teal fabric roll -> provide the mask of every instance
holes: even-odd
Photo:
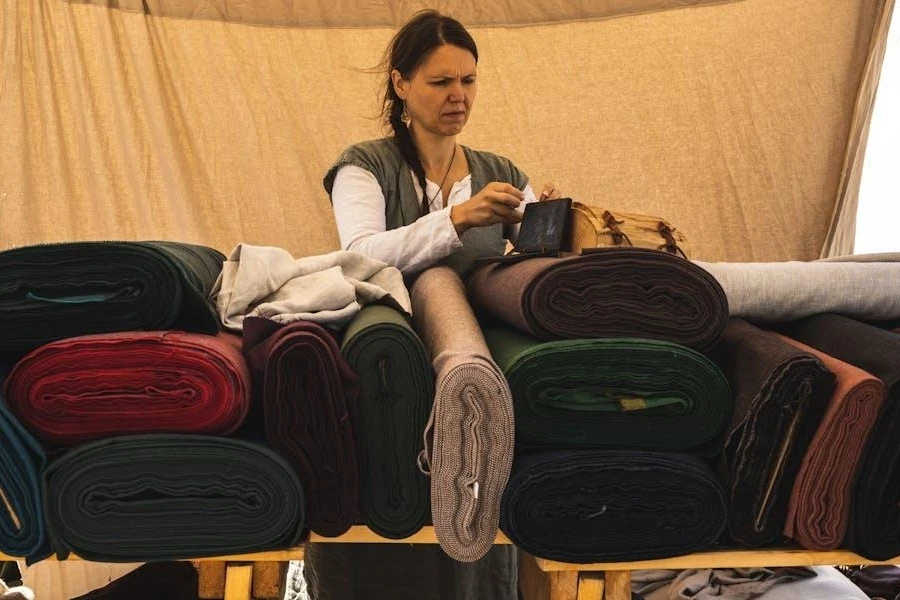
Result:
[[[77,335],[120,331],[177,329],[200,333],[218,332],[218,320],[208,296],[226,258],[218,251],[208,247],[174,242],[149,241],[145,242],[80,242],[27,246],[0,252],[0,352],[21,353],[53,340]]]
[[[170,560],[288,548],[298,543],[305,520],[303,494],[299,479],[286,461],[266,447],[247,441],[208,436],[163,434],[118,437],[89,443],[71,450],[50,464],[45,473],[45,510],[53,549],[64,559],[71,551],[88,560],[111,562]]]
[[[360,393],[354,430],[359,457],[362,513],[367,525],[378,534],[390,538],[408,537],[420,529],[430,518],[429,480],[418,468],[416,459],[423,446],[423,433],[434,399],[434,373],[421,340],[402,313],[388,306],[371,305],[362,309],[349,325],[345,333],[341,350],[348,363],[360,379]]]
[[[21,425],[6,408],[5,400],[0,392],[0,487],[6,506],[0,513],[0,551],[11,556],[27,557],[32,560],[40,559],[49,553],[46,543],[45,524],[41,499],[41,479],[46,460],[45,454],[38,443]],[[6,372],[0,365],[0,384],[5,378]]]
[[[732,402],[727,380],[715,364],[700,353],[673,343],[635,338],[583,339],[542,342],[510,328],[490,328],[484,333],[492,353],[508,380],[514,401],[517,443],[521,446],[552,448],[630,447],[679,450],[695,447],[716,437],[723,428],[731,410]]]

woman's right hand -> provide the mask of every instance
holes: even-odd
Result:
[[[520,222],[522,217],[522,211],[517,210],[524,197],[523,192],[514,186],[507,183],[497,182],[490,182],[483,189],[466,201],[451,207],[450,218],[459,236],[470,228],[491,225],[498,223],[511,224]]]

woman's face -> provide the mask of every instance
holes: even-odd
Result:
[[[413,128],[422,129],[436,135],[453,136],[461,131],[468,119],[476,94],[476,60],[468,50],[449,44],[445,44],[436,48],[421,64],[409,80],[404,80],[397,70],[392,72],[392,80],[398,96],[406,102],[406,106]]]

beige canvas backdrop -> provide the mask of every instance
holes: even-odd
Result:
[[[513,27],[490,25],[503,10],[478,21],[479,8],[472,2],[442,2],[443,9],[470,17],[480,50],[478,100],[461,142],[509,156],[537,183],[551,179],[573,198],[625,211],[641,211],[665,217],[687,234],[696,257],[708,260],[803,260],[848,250],[852,240],[859,166],[893,0],[741,0],[723,3],[643,2],[608,2],[609,12],[584,16],[564,11],[558,24],[542,13],[518,18]],[[360,71],[375,64],[395,27],[273,27],[189,14],[162,16],[136,11],[55,0],[0,0],[0,248],[43,242],[84,239],[175,239],[208,244],[226,252],[239,242],[282,246],[300,256],[337,248],[336,230],[320,178],[345,145],[382,134],[377,115],[378,77]],[[383,21],[394,24],[400,16],[384,8]]]
[[[184,18],[217,20],[275,26],[331,27],[398,27],[415,11],[430,8],[450,13],[469,26],[499,25],[507,27],[527,24],[556,23],[567,21],[604,18],[704,4],[713,4],[737,0],[502,0],[488,2],[477,0],[394,0],[388,1],[352,0],[67,0],[72,2],[111,7],[154,15]]]

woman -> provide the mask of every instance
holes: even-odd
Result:
[[[477,90],[476,69],[478,54],[474,40],[459,22],[432,10],[417,13],[394,37],[387,51],[383,115],[394,136],[357,144],[347,149],[328,171],[323,181],[332,201],[342,247],[380,259],[410,274],[443,260],[464,275],[475,257],[503,254],[506,239],[514,239],[525,204],[536,199],[525,175],[506,158],[458,145],[456,139],[470,117]],[[559,197],[552,184],[544,184],[541,199]]]
[[[503,254],[507,239],[514,239],[525,204],[537,200],[524,174],[506,158],[461,146],[455,141],[470,116],[476,93],[477,48],[471,36],[459,22],[430,9],[414,15],[394,37],[386,53],[383,116],[393,136],[357,144],[344,151],[325,176],[324,184],[331,197],[342,247],[394,264],[407,276],[441,261],[465,276],[475,258]],[[305,572],[312,598],[318,600],[376,598],[430,600],[495,599],[514,600],[517,596],[517,554],[512,546],[496,546],[476,563],[459,563],[446,556],[437,545],[382,544],[311,544],[307,546]],[[551,184],[544,185],[542,199],[560,196]]]

